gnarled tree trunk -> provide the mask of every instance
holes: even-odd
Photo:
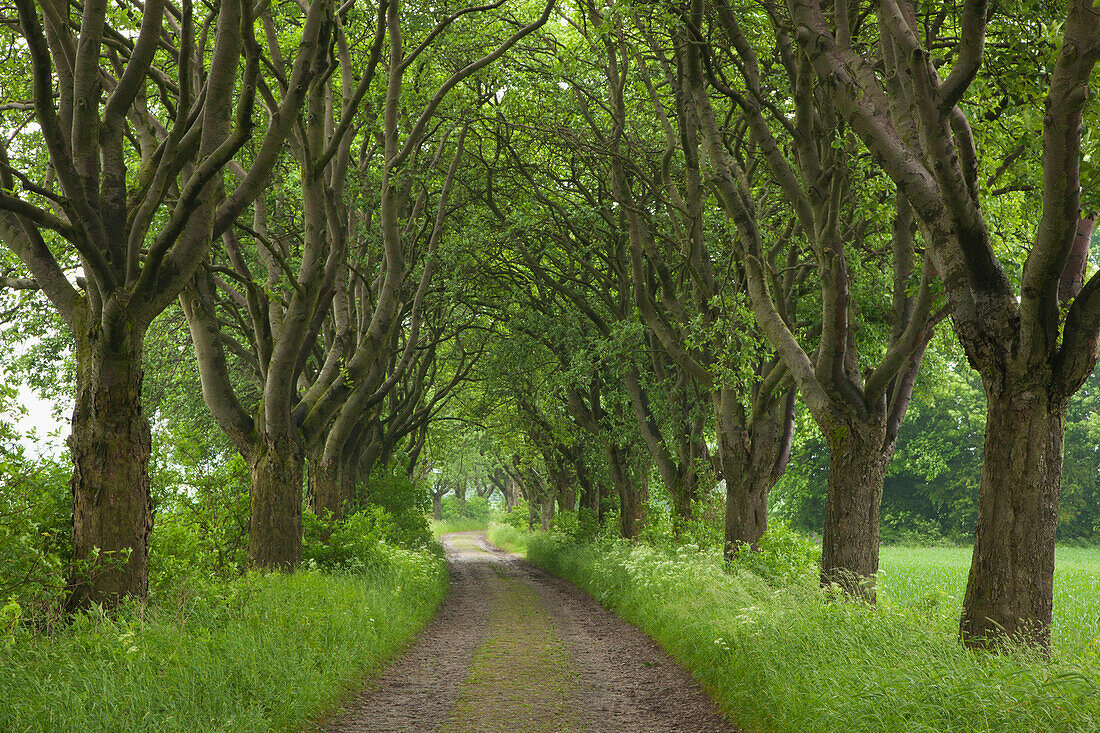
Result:
[[[251,483],[251,512],[249,552],[251,564],[256,567],[290,570],[297,566],[301,559],[302,541],[302,493],[304,454],[301,440],[295,436],[264,437],[249,458]]]
[[[961,635],[968,646],[979,647],[1008,636],[1045,649],[1050,643],[1057,515],[1060,494],[1065,404],[1054,403],[1044,386],[1035,383],[993,393],[987,388],[987,418],[976,537],[961,622]]]
[[[76,570],[70,581],[69,608],[80,608],[92,602],[113,607],[123,595],[144,598],[147,592],[147,558],[152,522],[148,466],[151,450],[150,429],[141,402],[143,376],[141,346],[143,333],[128,334],[122,346],[110,346],[97,327],[76,334],[77,390],[69,447],[74,465],[72,478],[73,512],[72,538]]]
[[[875,577],[878,570],[880,534],[879,522],[881,498],[886,470],[893,453],[893,443],[885,447],[883,442],[886,432],[886,416],[872,416],[870,420],[853,424],[835,424],[825,431],[830,451],[830,466],[823,538],[821,582],[825,585],[836,583],[853,597],[861,597],[871,603],[876,601]]]
[[[341,459],[325,458],[323,448],[311,450],[307,464],[307,493],[310,510],[317,516],[340,520],[353,502],[353,474]]]

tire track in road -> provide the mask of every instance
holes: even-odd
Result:
[[[443,536],[451,572],[451,592],[417,642],[369,688],[350,701],[324,730],[330,733],[689,733],[736,733],[688,673],[645,635],[605,609],[574,586],[488,544],[484,531]]]

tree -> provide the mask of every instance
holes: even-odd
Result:
[[[953,326],[972,366],[981,374],[988,404],[976,540],[960,627],[963,642],[978,647],[1006,638],[1021,638],[1042,648],[1049,645],[1053,587],[1054,547],[1062,463],[1062,442],[1066,404],[1095,367],[1100,326],[1100,277],[1095,275],[1081,287],[1092,220],[1081,212],[1081,123],[1087,100],[1089,78],[1100,55],[1100,19],[1089,1],[1069,2],[1061,42],[1045,94],[1042,138],[1041,215],[1017,288],[1010,279],[992,241],[979,178],[982,159],[964,99],[982,70],[987,31],[1013,33],[1010,23],[1000,24],[985,0],[969,0],[947,19],[920,18],[910,3],[885,0],[877,5],[878,40],[868,45],[853,45],[857,18],[845,3],[832,23],[814,0],[791,0],[790,11],[799,45],[822,82],[823,97],[846,119],[913,208],[920,221],[928,251],[954,309]],[[864,52],[882,58],[886,74],[876,74]],[[927,49],[942,43],[952,52],[936,57]]]
[[[499,6],[473,6],[440,15],[417,45],[406,47],[402,24],[418,25],[404,18],[397,3],[382,2],[377,7],[375,32],[364,72],[353,87],[355,71],[342,24],[337,27],[339,77],[328,76],[311,88],[304,120],[293,145],[300,172],[304,238],[296,272],[289,269],[289,252],[264,240],[268,223],[260,217],[246,231],[262,244],[264,281],[257,283],[233,236],[226,237],[228,295],[251,326],[241,332],[256,366],[262,397],[254,410],[243,408],[226,369],[224,333],[215,309],[214,280],[197,281],[186,304],[209,408],[252,466],[253,517],[250,550],[254,564],[267,567],[294,567],[300,559],[302,482],[307,456],[312,455],[311,492],[317,507],[339,516],[356,481],[360,448],[375,451],[367,467],[394,447],[378,439],[378,421],[361,426],[406,374],[418,348],[422,304],[434,271],[434,259],[448,209],[448,198],[461,158],[468,125],[446,119],[444,102],[460,84],[504,55],[510,48],[547,21],[552,3],[534,20],[500,39],[478,37],[472,47],[459,49],[463,60],[456,70],[438,70],[438,86],[428,97],[405,85],[405,75],[427,57],[421,56],[457,21]],[[379,103],[368,110],[359,109],[372,83],[386,39],[389,43]],[[351,153],[358,139],[360,187],[348,191]],[[445,170],[434,208],[431,191],[423,182]],[[284,290],[279,299],[268,298],[264,286]],[[393,440],[406,436],[415,425],[390,433]],[[417,408],[417,395],[402,404],[412,412]],[[458,111],[478,102],[463,98]],[[395,347],[404,335],[404,346],[395,359]],[[380,116],[381,130],[369,128]],[[406,130],[405,115],[416,121]],[[509,17],[500,23],[512,30]]]
[[[903,193],[897,196],[888,250],[892,259],[892,298],[887,344],[877,366],[861,366],[858,332],[862,318],[852,295],[859,272],[852,259],[856,243],[873,247],[862,234],[870,215],[853,205],[864,187],[854,181],[855,171],[851,145],[837,117],[815,113],[816,82],[805,59],[787,56],[781,62],[795,107],[794,122],[764,117],[774,109],[765,93],[758,57],[727,4],[717,5],[717,23],[741,70],[745,92],[737,92],[715,76],[714,46],[700,43],[704,4],[695,2],[683,18],[685,29],[678,46],[695,116],[699,121],[720,203],[736,227],[743,253],[747,286],[758,323],[786,365],[829,446],[831,464],[823,535],[822,584],[839,583],[852,593],[874,600],[874,576],[878,569],[879,511],[883,482],[924,351],[937,320],[946,313],[933,314],[935,271],[928,260],[919,266],[911,210]],[[746,165],[728,149],[707,90],[708,83],[729,96],[745,117],[751,140],[770,174],[772,190],[779,193],[811,251],[820,281],[820,333],[813,348],[804,347],[797,336],[777,258],[792,227],[777,242],[766,244]],[[778,55],[789,45],[782,25],[775,19]],[[778,127],[790,138],[780,145],[770,125]],[[862,312],[875,312],[864,302]]]
[[[81,561],[99,555],[109,561],[89,574],[72,578],[71,605],[113,604],[123,595],[144,596],[147,586],[147,550],[152,521],[149,494],[150,432],[141,401],[143,343],[149,325],[176,297],[206,254],[210,243],[261,190],[302,98],[299,89],[316,71],[326,23],[326,4],[319,0],[307,6],[289,94],[271,104],[268,130],[234,191],[224,197],[223,170],[251,137],[260,63],[251,5],[229,0],[198,24],[190,1],[179,8],[159,0],[146,3],[137,28],[130,15],[115,17],[105,0],[84,3],[78,21],[69,3],[42,2],[42,12],[29,0],[16,3],[23,54],[32,78],[30,95],[37,129],[18,128],[19,147],[44,147],[47,159],[39,165],[14,158],[10,149],[0,147],[0,234],[59,313],[76,342],[77,386],[71,438],[74,554]],[[77,263],[83,274],[74,286],[70,273]]]

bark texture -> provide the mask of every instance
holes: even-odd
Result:
[[[290,570],[297,566],[301,559],[302,543],[302,493],[304,454],[301,442],[290,436],[265,438],[250,457],[251,509],[249,555],[253,565],[262,568]]]
[[[875,577],[878,570],[880,535],[880,507],[885,473],[893,452],[893,445],[884,447],[885,419],[870,421],[853,429],[847,426],[835,426],[827,437],[830,451],[830,467],[823,537],[821,581],[823,585],[837,584],[853,597],[861,597],[871,603],[876,601]]]
[[[978,523],[961,624],[961,635],[969,646],[984,646],[1005,636],[1044,648],[1049,646],[1052,611],[1055,535],[1061,482],[1064,405],[1054,404],[1042,386],[1035,385],[1015,393],[987,393],[987,416]]]
[[[311,451],[306,470],[307,484],[307,496],[310,510],[319,517],[328,517],[334,520],[341,520],[354,504],[354,473],[339,459],[334,460],[323,455],[323,451]]]
[[[126,595],[144,598],[147,592],[147,555],[152,523],[148,466],[151,449],[150,428],[141,403],[143,375],[140,345],[142,334],[137,334],[119,349],[110,347],[95,328],[77,341],[77,392],[69,446],[74,466],[71,484],[73,499],[72,539],[75,561],[91,564],[71,579],[70,608],[84,607],[92,602],[112,607]]]

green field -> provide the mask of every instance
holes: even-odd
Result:
[[[960,611],[971,559],[971,548],[918,548],[884,547],[881,553],[878,585],[883,603],[920,614],[954,628]],[[1053,646],[1057,655],[1082,655],[1095,661],[1100,651],[1100,548],[1059,547],[1057,552],[1055,573]]]

